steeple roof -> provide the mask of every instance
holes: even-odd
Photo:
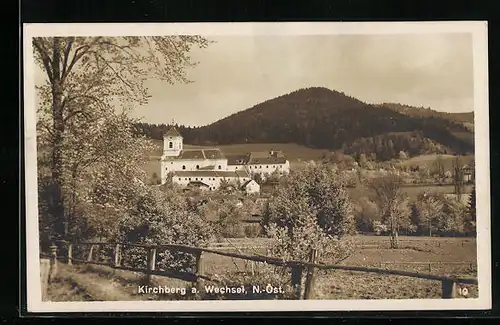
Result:
[[[177,130],[175,127],[171,127],[164,135],[164,136],[177,137],[181,137],[181,135]]]

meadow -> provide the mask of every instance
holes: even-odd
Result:
[[[388,249],[388,237],[359,235],[354,237],[356,248],[353,254],[340,264],[347,265],[394,269],[441,275],[477,275],[476,243],[474,238],[401,237],[401,249]],[[53,301],[132,300],[163,300],[196,299],[200,296],[164,294],[164,295],[139,294],[137,288],[142,282],[143,276],[138,273],[113,269],[105,266],[87,265],[69,266],[61,263],[58,280],[49,287],[48,297]],[[335,270],[317,271],[313,299],[441,299],[441,282],[400,276]],[[205,254],[205,272],[210,278],[232,285],[264,285],[281,278],[282,282],[270,284],[286,286],[289,275],[289,271],[280,277],[276,277],[268,265],[212,254]],[[262,238],[228,239],[231,244],[223,243],[226,251],[265,255],[269,240]],[[153,285],[164,285],[174,288],[191,288],[193,284],[165,277],[153,276]],[[478,297],[477,285],[459,285],[460,289],[466,286],[469,292],[466,298]],[[218,298],[201,296],[204,299],[222,299]],[[432,270],[427,269],[430,261]],[[241,297],[232,297],[232,299],[244,299]],[[207,285],[216,283],[206,282]],[[402,262],[410,264],[396,264]],[[272,299],[264,297],[260,299]]]

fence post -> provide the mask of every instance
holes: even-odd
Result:
[[[291,281],[293,289],[295,293],[296,299],[301,299],[301,283],[303,270],[303,266],[298,264],[296,264],[291,267]]]
[[[70,244],[68,245],[67,258],[67,263],[68,265],[72,265],[72,244]]]
[[[49,276],[48,281],[50,284],[55,277],[57,273],[57,246],[55,245],[51,245],[50,248],[51,253],[50,254],[50,259]]]
[[[432,266],[430,262],[428,265],[428,270],[430,274],[432,271]]]
[[[199,292],[203,289],[204,281],[203,277],[202,279],[201,276],[205,275],[204,274],[203,251],[197,251],[195,257],[196,255],[196,269],[195,273],[196,277],[196,282],[195,284],[198,291]]]
[[[446,280],[443,280],[442,283],[442,298],[447,299],[451,299],[456,297],[456,283],[454,280],[450,279]]]
[[[87,261],[90,262],[92,261],[92,257],[94,246],[95,245],[91,245],[90,248],[89,255],[88,253]]]
[[[149,286],[152,282],[152,275],[151,271],[154,271],[156,262],[155,260],[156,256],[156,248],[154,248],[150,247],[148,250],[148,259],[147,257],[148,265],[147,282],[147,283]]]
[[[116,267],[120,266],[120,244],[116,244],[114,252],[114,266]]]
[[[311,266],[307,266],[307,273],[305,287],[304,299],[309,299],[313,296],[314,290],[314,280],[315,267]],[[317,255],[317,250],[315,249],[311,249],[309,260],[309,263],[313,263],[313,265],[316,261]]]

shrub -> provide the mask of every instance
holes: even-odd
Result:
[[[231,287],[238,287],[243,286],[246,290],[247,294],[245,295],[238,294],[234,295],[228,294],[209,294],[204,297],[204,299],[212,299],[223,300],[227,299],[231,300],[248,299],[254,300],[269,299],[295,299],[291,285],[290,273],[289,269],[281,267],[277,267],[263,263],[257,263],[257,272],[252,272],[248,269],[238,272],[233,272],[219,275],[217,274],[213,277],[219,281],[218,287],[226,286]],[[269,285],[276,287],[281,287],[284,292],[282,293],[269,293],[264,290]],[[263,292],[256,293],[252,291],[254,286],[259,287]]]
[[[201,247],[206,246],[215,239],[213,229],[187,202],[178,192],[171,190],[164,192],[154,188],[142,187],[136,195],[130,198],[135,208],[119,220],[117,241],[129,243],[142,243],[155,245],[162,244],[177,244]],[[190,269],[195,260],[192,255],[181,252],[159,251],[157,259],[158,268],[165,269],[184,270]],[[145,266],[147,255],[139,249],[130,249],[130,263],[135,267]]]

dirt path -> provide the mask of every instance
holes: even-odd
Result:
[[[76,267],[60,264],[56,281],[49,285],[47,297],[49,301],[132,301],[139,300],[132,285],[127,286],[115,279],[91,272],[85,272]]]

